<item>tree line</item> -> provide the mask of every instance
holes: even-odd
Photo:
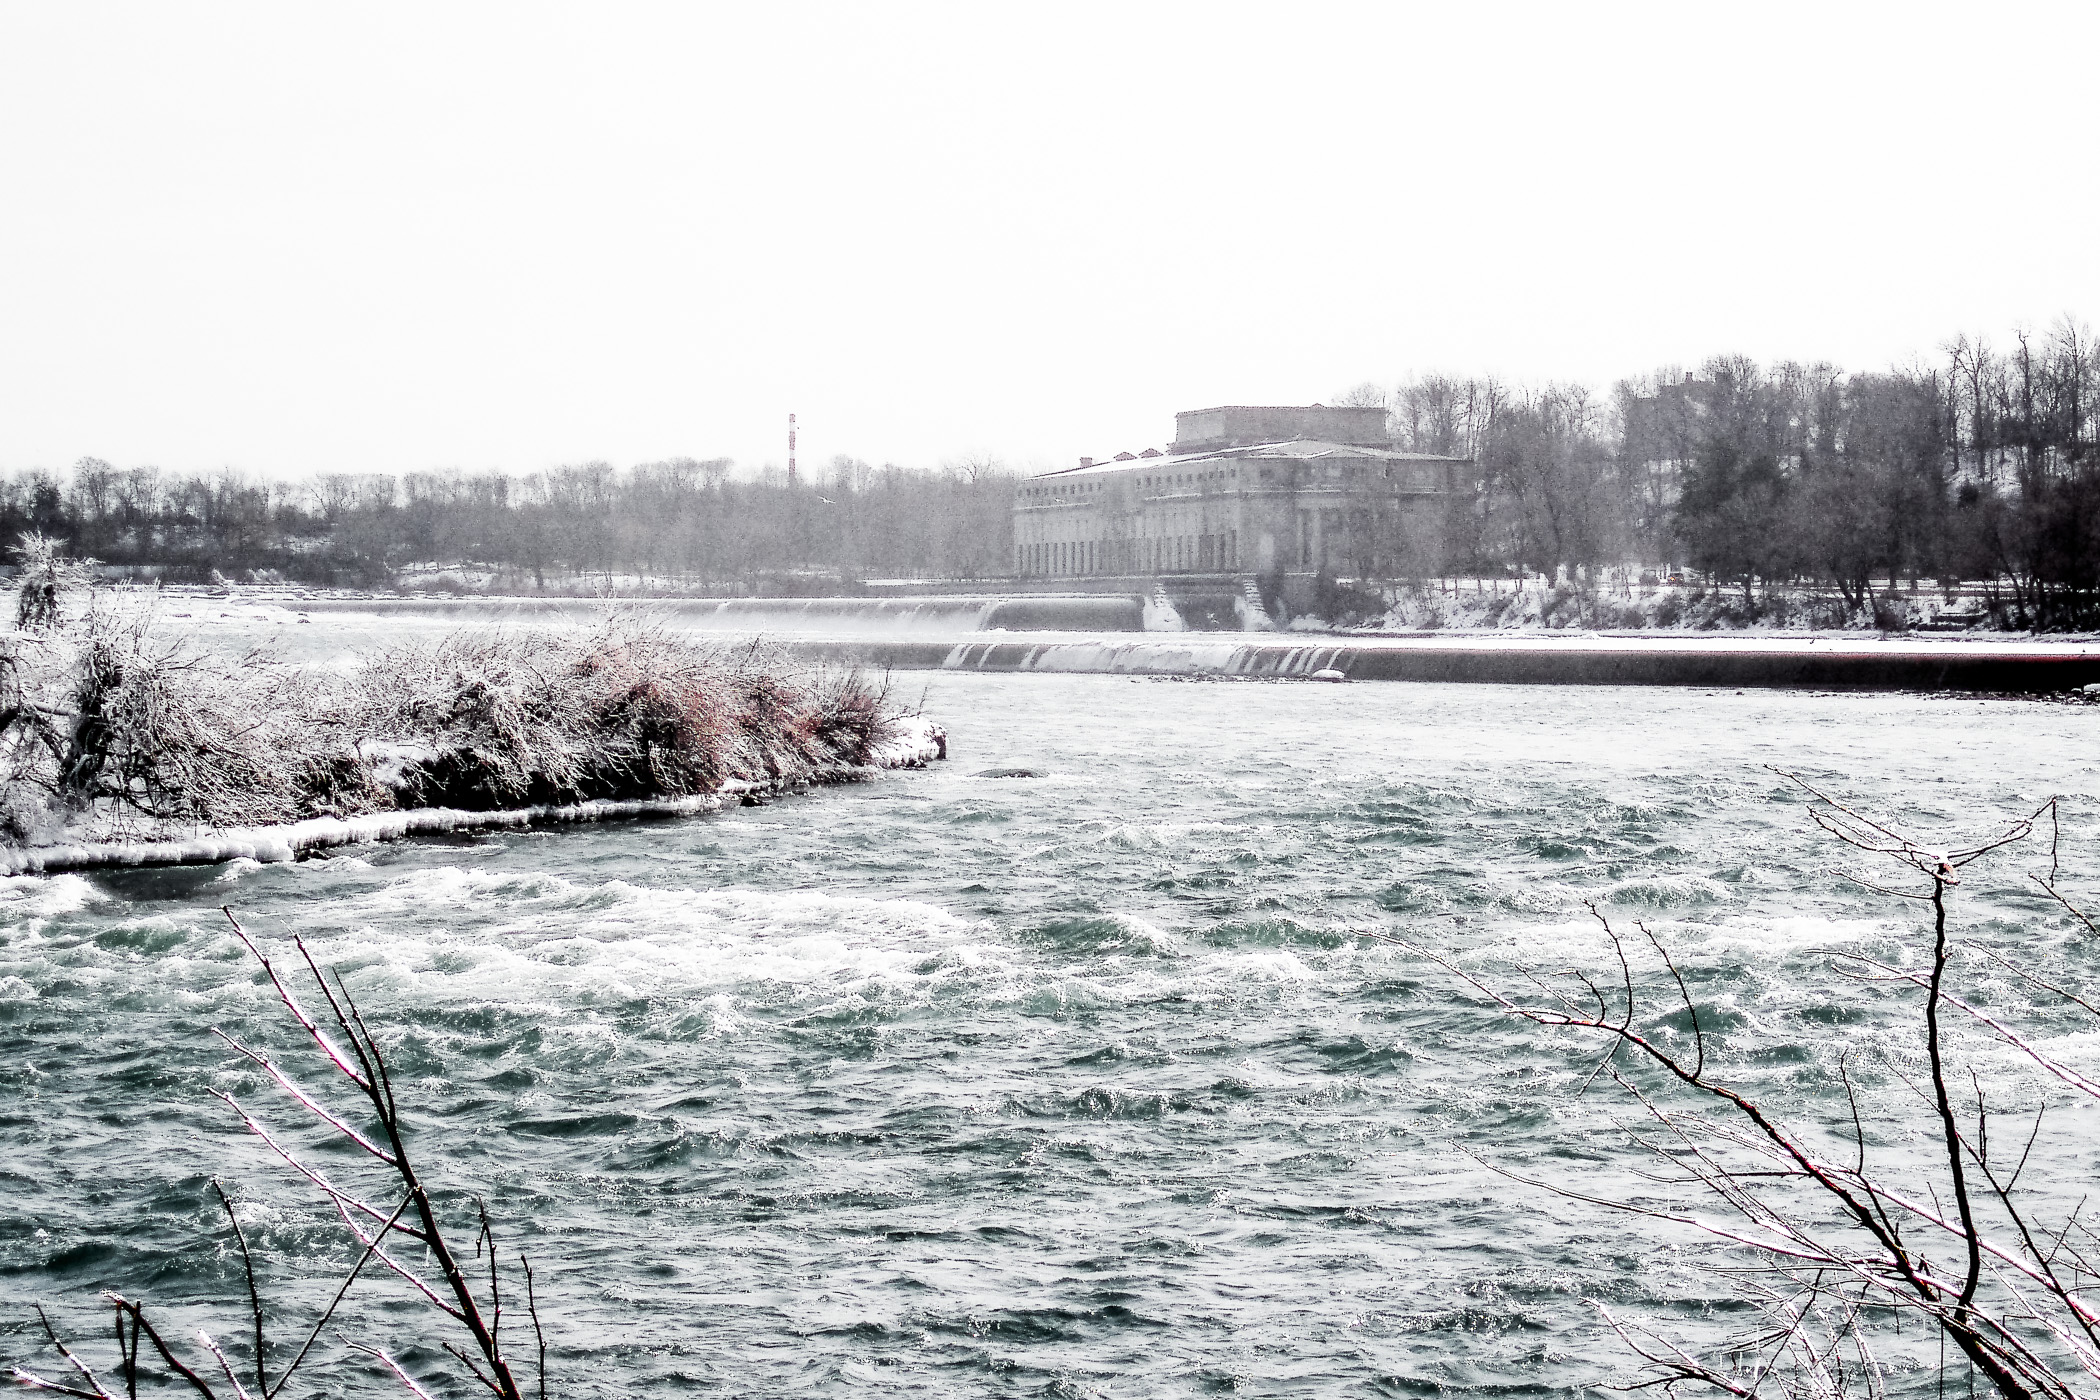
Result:
[[[1398,572],[1418,577],[1524,569],[1593,583],[1621,566],[1687,571],[1742,593],[1746,605],[1802,585],[1833,589],[1862,609],[1906,579],[1982,580],[2007,623],[2044,628],[2100,626],[2100,363],[2090,330],[2068,317],[2043,334],[2017,333],[2002,347],[1963,335],[1935,359],[1877,372],[1845,373],[1826,363],[1761,364],[1736,355],[1622,380],[1608,393],[1570,382],[1523,389],[1492,377],[1420,376],[1390,390],[1362,384],[1337,401],[1384,405],[1398,447],[1474,460],[1477,481],[1434,530],[1365,543],[1364,558],[1399,559]],[[84,459],[66,473],[31,471],[0,479],[0,540],[31,532],[66,541],[76,553],[182,580],[274,576],[321,585],[383,586],[414,564],[479,564],[504,588],[564,588],[612,582],[738,592],[822,592],[876,577],[993,579],[1011,572],[1014,474],[987,457],[921,471],[839,457],[795,487],[774,470],[740,480],[727,459],[677,458],[620,469],[599,461],[529,473],[330,474],[306,480],[171,472]],[[1358,535],[1389,528],[1366,518]]]
[[[1439,552],[1420,571],[1525,569],[1584,578],[1628,562],[1687,568],[1744,593],[1746,600],[1804,584],[1835,588],[1856,606],[1873,607],[1877,592],[1920,577],[1984,581],[2015,626],[2062,628],[2100,625],[2100,363],[2090,329],[2068,317],[2044,334],[2018,333],[2002,348],[1966,335],[1948,344],[1939,359],[1877,372],[1845,373],[1825,363],[1760,364],[1736,355],[1620,381],[1608,396],[1576,383],[1518,389],[1491,378],[1420,376],[1389,392],[1363,384],[1344,399],[1386,405],[1396,442],[1405,449],[1474,458],[1482,489],[1450,517]]]
[[[405,568],[421,564],[480,566],[508,587],[546,589],[610,582],[617,586],[669,585],[735,592],[824,592],[874,577],[989,577],[1007,572],[1013,477],[992,458],[972,458],[927,471],[841,458],[795,487],[770,468],[756,480],[736,479],[729,459],[677,458],[620,469],[598,461],[526,474],[450,471],[323,475],[305,481],[254,477],[235,472],[179,473],[84,458],[64,474],[31,470],[0,479],[0,539],[35,534],[65,541],[74,553],[181,582],[276,577],[323,586],[385,587]]]

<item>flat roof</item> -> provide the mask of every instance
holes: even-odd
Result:
[[[1203,452],[1117,460],[1104,460],[1036,475],[1028,480],[1064,479],[1081,476],[1098,476],[1130,471],[1170,470],[1208,463],[1244,460],[1315,460],[1323,458],[1364,459],[1386,462],[1461,462],[1469,459],[1307,439],[1300,439],[1215,449]]]

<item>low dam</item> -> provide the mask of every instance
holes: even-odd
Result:
[[[1923,637],[1863,634],[1435,632],[1395,635],[1189,630],[1161,630],[1162,612],[1154,601],[1119,595],[977,595],[909,598],[665,599],[622,602],[675,627],[770,637],[811,658],[901,669],[1021,673],[1037,672],[1297,679],[1332,670],[1348,680],[1446,682],[2048,693],[2100,684],[2100,643],[2003,634]],[[344,627],[467,622],[534,624],[589,623],[609,605],[596,599],[466,598],[284,599],[278,606]]]
[[[1262,639],[1193,634],[1174,638],[921,641],[797,641],[792,647],[803,655],[899,668],[997,672],[1064,672],[1235,678],[1306,678],[1327,670],[1347,680],[1515,684],[1646,685],[1725,688],[1774,687],[1807,689],[1948,690],[1990,693],[2054,693],[2100,683],[2100,645],[2006,641],[1678,636],[1634,637],[1470,634],[1409,637]]]

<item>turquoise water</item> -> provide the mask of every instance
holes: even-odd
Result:
[[[451,1190],[484,1194],[503,1237],[534,1255],[560,1394],[1086,1395],[1564,1393],[1632,1369],[1584,1300],[1598,1298],[1699,1341],[1743,1323],[1685,1238],[1515,1183],[1491,1167],[1596,1191],[1641,1189],[1615,1127],[1624,1101],[1580,1084],[1595,1059],[1582,1044],[1508,1022],[1386,937],[1412,939],[1501,978],[1513,964],[1607,966],[1585,897],[1677,949],[1737,1079],[1806,1122],[1830,1122],[1837,1051],[1907,1046],[1903,1006],[1829,976],[1824,947],[1915,953],[1914,915],[1832,874],[1840,859],[1766,763],[1792,768],[1927,830],[2067,796],[2066,889],[2095,891],[2096,707],[1973,699],[1645,690],[1174,682],[1107,677],[940,674],[908,685],[952,731],[950,764],[710,817],[372,848],[292,865],[12,879],[0,903],[0,1352],[28,1357],[30,1302],[98,1338],[97,1290],[121,1287],[232,1340],[241,1334],[240,1282],[206,1182],[222,1176],[263,1252],[284,1335],[344,1252],[338,1230],[205,1091],[270,1102],[209,1029],[293,1048],[217,909],[228,903],[266,940],[300,934],[342,972],[410,1081],[425,1172]],[[1973,869],[1955,904],[1961,926],[2076,980],[2094,952],[2023,880],[2047,855],[2032,848]],[[384,1283],[356,1295],[345,1327],[437,1368],[431,1321]],[[2037,1149],[2067,1179],[2092,1180],[2095,1136],[2073,1115]],[[317,1375],[313,1394],[397,1393],[347,1360]],[[2060,1052],[2090,1065],[2100,1041],[2043,1018]],[[1900,1085],[1870,1091],[1870,1117],[1902,1110]],[[2014,1065],[1985,1053],[1982,1072],[2020,1083]]]

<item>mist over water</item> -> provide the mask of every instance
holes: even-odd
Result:
[[[240,1132],[207,1087],[268,1101],[208,1030],[291,1046],[216,907],[227,902],[266,940],[300,934],[342,972],[412,1083],[427,1177],[486,1195],[501,1232],[534,1255],[562,1394],[1085,1395],[1559,1393],[1631,1371],[1584,1298],[1708,1339],[1742,1325],[1676,1237],[1500,1178],[1474,1159],[1592,1191],[1634,1184],[1604,1095],[1577,1096],[1588,1048],[1506,1023],[1380,934],[1462,955],[1490,972],[1517,960],[1602,967],[1607,954],[1581,900],[1647,925],[1680,952],[1740,1081],[1807,1121],[1831,1119],[1839,1049],[1905,1043],[1903,1007],[1830,978],[1816,950],[1844,945],[1915,957],[1915,916],[1832,875],[1837,859],[1768,762],[1921,827],[2010,816],[2066,793],[2067,891],[2097,890],[2094,708],[1931,697],[1406,685],[1326,686],[941,673],[899,680],[952,730],[950,764],[701,819],[528,832],[360,850],[298,864],[0,881],[0,1343],[21,1358],[32,1299],[97,1334],[96,1290],[121,1286],[237,1336],[240,1286],[206,1182],[224,1176],[287,1299],[310,1298],[345,1257],[337,1227]],[[1954,906],[1964,927],[2078,980],[2094,953],[2023,881],[2041,849],[1974,867]],[[380,1282],[345,1326],[400,1347],[439,1333]],[[2047,1163],[2091,1180],[2096,1134],[2066,1119],[2037,1148]],[[347,1363],[318,1392],[394,1393]],[[2065,1038],[2051,1048],[2090,1070],[2100,1047]],[[1868,1113],[1893,1113],[1901,1086],[1877,1086]]]

